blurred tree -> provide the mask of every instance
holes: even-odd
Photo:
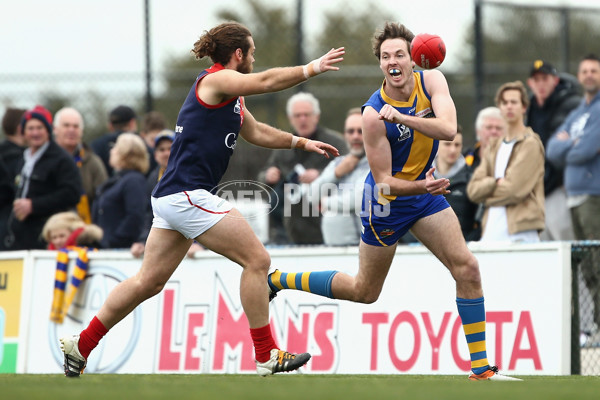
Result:
[[[84,132],[83,141],[89,144],[94,139],[104,134],[108,131],[108,118],[109,110],[107,109],[106,100],[102,94],[96,90],[90,89],[82,96],[87,100],[84,102],[78,102],[84,107],[80,110],[77,105],[73,106],[76,108],[82,113],[84,121]],[[140,106],[142,101],[142,100],[141,98],[137,100]]]
[[[293,65],[294,55],[295,33],[293,15],[289,16],[289,10],[283,7],[269,6],[257,0],[248,0],[245,5],[249,11],[244,13],[223,10],[216,15],[221,22],[232,20],[241,22],[251,30],[256,46],[254,70],[259,71],[274,66]],[[174,127],[179,109],[190,89],[192,83],[201,70],[208,67],[213,63],[208,59],[196,60],[191,52],[188,54],[173,58],[164,68],[164,90],[161,95],[155,98],[155,108],[166,116],[170,125]],[[272,124],[277,123],[276,113],[268,115],[276,110],[276,99],[264,99],[255,103],[265,103],[264,107],[251,107],[255,116],[260,120],[267,120]],[[190,51],[196,39],[190,37]],[[253,96],[252,100],[255,100],[261,96]],[[199,32],[198,37],[204,32]],[[206,27],[207,30],[213,27]]]
[[[52,113],[53,116],[60,109],[68,105],[69,104],[69,100],[65,95],[54,92],[48,91],[44,91],[41,95],[42,99],[43,99],[41,104]]]

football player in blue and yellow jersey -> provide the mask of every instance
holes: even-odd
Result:
[[[434,179],[431,165],[437,151],[439,140],[453,140],[457,130],[456,110],[444,75],[439,70],[413,71],[414,63],[411,57],[410,44],[415,35],[403,25],[387,22],[382,31],[377,32],[372,45],[384,77],[383,84],[369,99],[363,107],[362,125],[365,148],[371,171],[365,182],[362,216],[363,228],[360,245],[359,270],[355,277],[336,271],[323,271],[290,275],[277,270],[268,276],[272,293],[289,288],[308,291],[332,298],[371,303],[377,300],[394,256],[398,240],[409,230],[448,268],[456,282],[457,304],[466,336],[471,358],[471,380],[511,380],[516,379],[499,374],[497,367],[489,365],[486,350],[484,301],[478,262],[466,245],[457,217],[442,195],[447,193],[448,179]]]

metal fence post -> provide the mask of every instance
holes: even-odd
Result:
[[[582,258],[582,249],[572,244],[571,247],[571,273],[572,277],[571,288],[572,292],[571,301],[571,375],[581,375],[581,359],[580,336],[579,290],[578,279],[578,270],[579,264]]]

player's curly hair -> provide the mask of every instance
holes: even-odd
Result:
[[[194,47],[191,51],[195,56],[196,59],[201,59],[207,56],[215,63],[219,63],[223,65],[228,63],[236,49],[240,48],[244,56],[248,53],[250,46],[248,38],[252,36],[251,32],[243,25],[237,22],[232,21],[221,24],[203,33],[201,37],[194,43]]]
[[[400,38],[406,41],[410,57],[410,49],[411,43],[415,35],[405,26],[403,24],[386,22],[385,26],[381,30],[377,30],[373,39],[372,42],[373,51],[378,60],[380,59],[380,51],[381,45],[385,40],[390,39]]]

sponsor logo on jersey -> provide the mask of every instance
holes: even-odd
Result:
[[[415,116],[418,117],[429,118],[434,117],[434,115],[432,109],[429,107],[427,107],[427,108],[416,113]]]
[[[402,124],[396,124],[397,129],[399,130],[400,134],[397,140],[399,141],[403,141],[409,139],[411,135],[410,128]]]
[[[237,141],[236,133],[230,132],[232,133],[228,133],[225,138],[225,146],[233,150],[236,147]]]

